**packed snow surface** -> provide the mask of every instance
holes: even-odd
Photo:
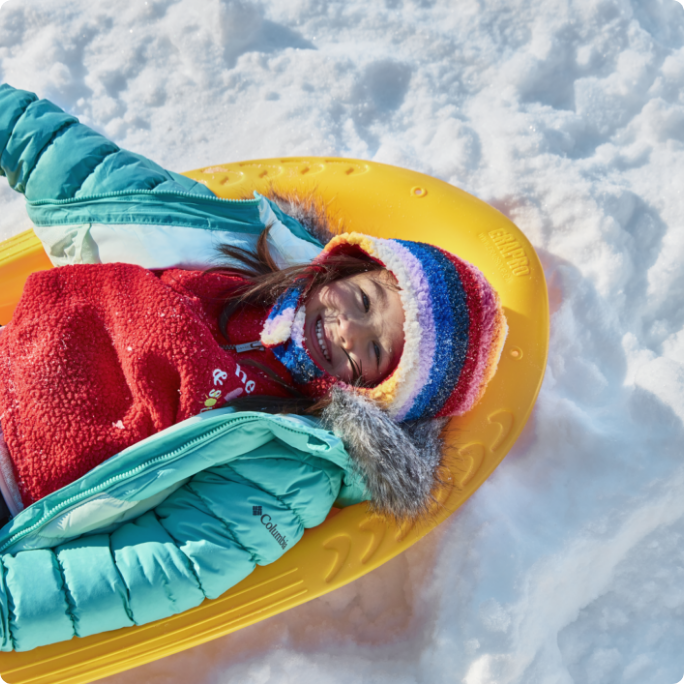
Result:
[[[684,673],[684,109],[684,8],[674,0],[270,0],[259,3],[213,0],[9,0],[0,9],[0,79],[50,99],[124,146],[177,171],[233,160],[284,155],[341,155],[400,165],[437,176],[493,204],[518,224],[539,251],[548,281],[552,313],[549,363],[536,409],[521,440],[490,479],[455,516],[411,550],[349,587],[225,638],[104,681],[278,684],[421,683],[677,683]],[[0,238],[29,228],[21,200],[2,182]]]

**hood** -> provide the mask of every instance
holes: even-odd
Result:
[[[415,521],[427,515],[434,501],[434,493],[441,484],[440,474],[443,464],[444,443],[441,434],[449,419],[445,418],[397,422],[375,402],[354,389],[336,387],[332,390],[330,403],[321,416],[322,425],[341,438],[359,475],[363,478],[371,495],[371,504],[375,511],[399,521],[408,519]],[[284,195],[272,190],[268,196],[281,210],[299,221],[309,233],[326,245],[343,228],[340,221],[330,222],[323,205],[311,196]]]

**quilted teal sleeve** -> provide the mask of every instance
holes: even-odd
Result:
[[[0,88],[0,172],[7,177],[12,188],[23,193],[29,201],[70,199],[93,194],[103,194],[135,190],[152,190],[164,192],[181,192],[214,198],[213,193],[205,186],[183,176],[166,170],[147,158],[122,149],[47,100],[40,100],[32,93],[3,84]]]
[[[342,487],[343,470],[328,462],[272,441],[243,458],[199,473],[156,508],[109,534],[88,535],[52,549],[29,550],[1,556],[2,582],[0,600],[2,650],[29,650],[42,645],[161,619],[199,605],[204,599],[217,597],[251,573],[256,565],[265,565],[276,560],[301,539],[305,528],[322,523]]]
[[[323,245],[294,218],[283,213],[277,205],[259,196],[248,199],[219,198],[204,184],[163,168],[148,158],[122,149],[53,104],[31,93],[0,84],[0,175],[5,175],[13,189],[25,194],[27,211],[37,234],[54,265],[122,261],[152,268],[186,267],[215,264],[217,240],[253,251],[258,237],[267,224],[272,226],[269,243],[283,264],[304,263],[316,257]]]

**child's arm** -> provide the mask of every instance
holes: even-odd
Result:
[[[0,175],[6,175],[12,187],[26,196],[28,213],[48,255],[55,265],[122,261],[150,268],[166,268],[179,265],[185,268],[204,268],[215,263],[217,242],[224,242],[247,249],[254,249],[258,235],[268,223],[273,225],[269,240],[278,260],[287,265],[309,261],[319,253],[322,245],[293,218],[283,215],[263,198],[228,202],[219,199],[203,184],[171,171],[140,155],[122,149],[46,100],[40,100],[33,94],[0,84]]]
[[[150,512],[110,533],[84,537],[52,549],[30,550],[0,556],[0,650],[28,650],[43,645],[165,618],[199,605],[206,598],[216,598],[251,573],[256,564],[265,565],[274,562],[301,538],[304,528],[321,524],[336,499],[341,485],[341,470],[328,466],[321,466],[317,458],[296,458],[284,447],[271,443],[255,451],[252,458],[204,471]]]
[[[147,158],[122,149],[47,100],[39,100],[35,94],[3,84],[0,88],[0,174],[5,175],[13,189],[24,193],[28,201],[69,199],[95,193],[100,194],[140,189],[147,190],[154,189],[173,192],[189,192],[210,197],[215,197],[207,187],[183,176],[166,170]]]

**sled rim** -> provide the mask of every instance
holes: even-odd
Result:
[[[263,159],[217,165],[189,172],[187,176],[205,184],[220,198],[248,198],[253,190],[266,194],[271,188],[282,193],[315,193],[332,219],[340,218],[346,230],[433,243],[478,266],[499,294],[510,327],[497,372],[478,405],[466,415],[450,420],[446,439],[453,447],[447,460],[448,472],[431,517],[421,524],[400,526],[371,513],[365,502],[342,510],[317,527],[306,531],[302,540],[275,563],[261,567],[218,599],[208,600],[190,611],[143,626],[118,630],[41,647],[27,652],[0,653],[0,675],[11,684],[82,684],[147,663],[241,629],[347,584],[398,555],[455,512],[493,472],[520,435],[530,415],[542,383],[548,350],[549,319],[546,283],[539,258],[524,234],[499,211],[454,186],[417,172],[368,161],[327,157]],[[34,233],[30,230],[0,244],[0,283],[5,284],[0,299],[0,324],[8,321],[28,273],[52,267]]]

